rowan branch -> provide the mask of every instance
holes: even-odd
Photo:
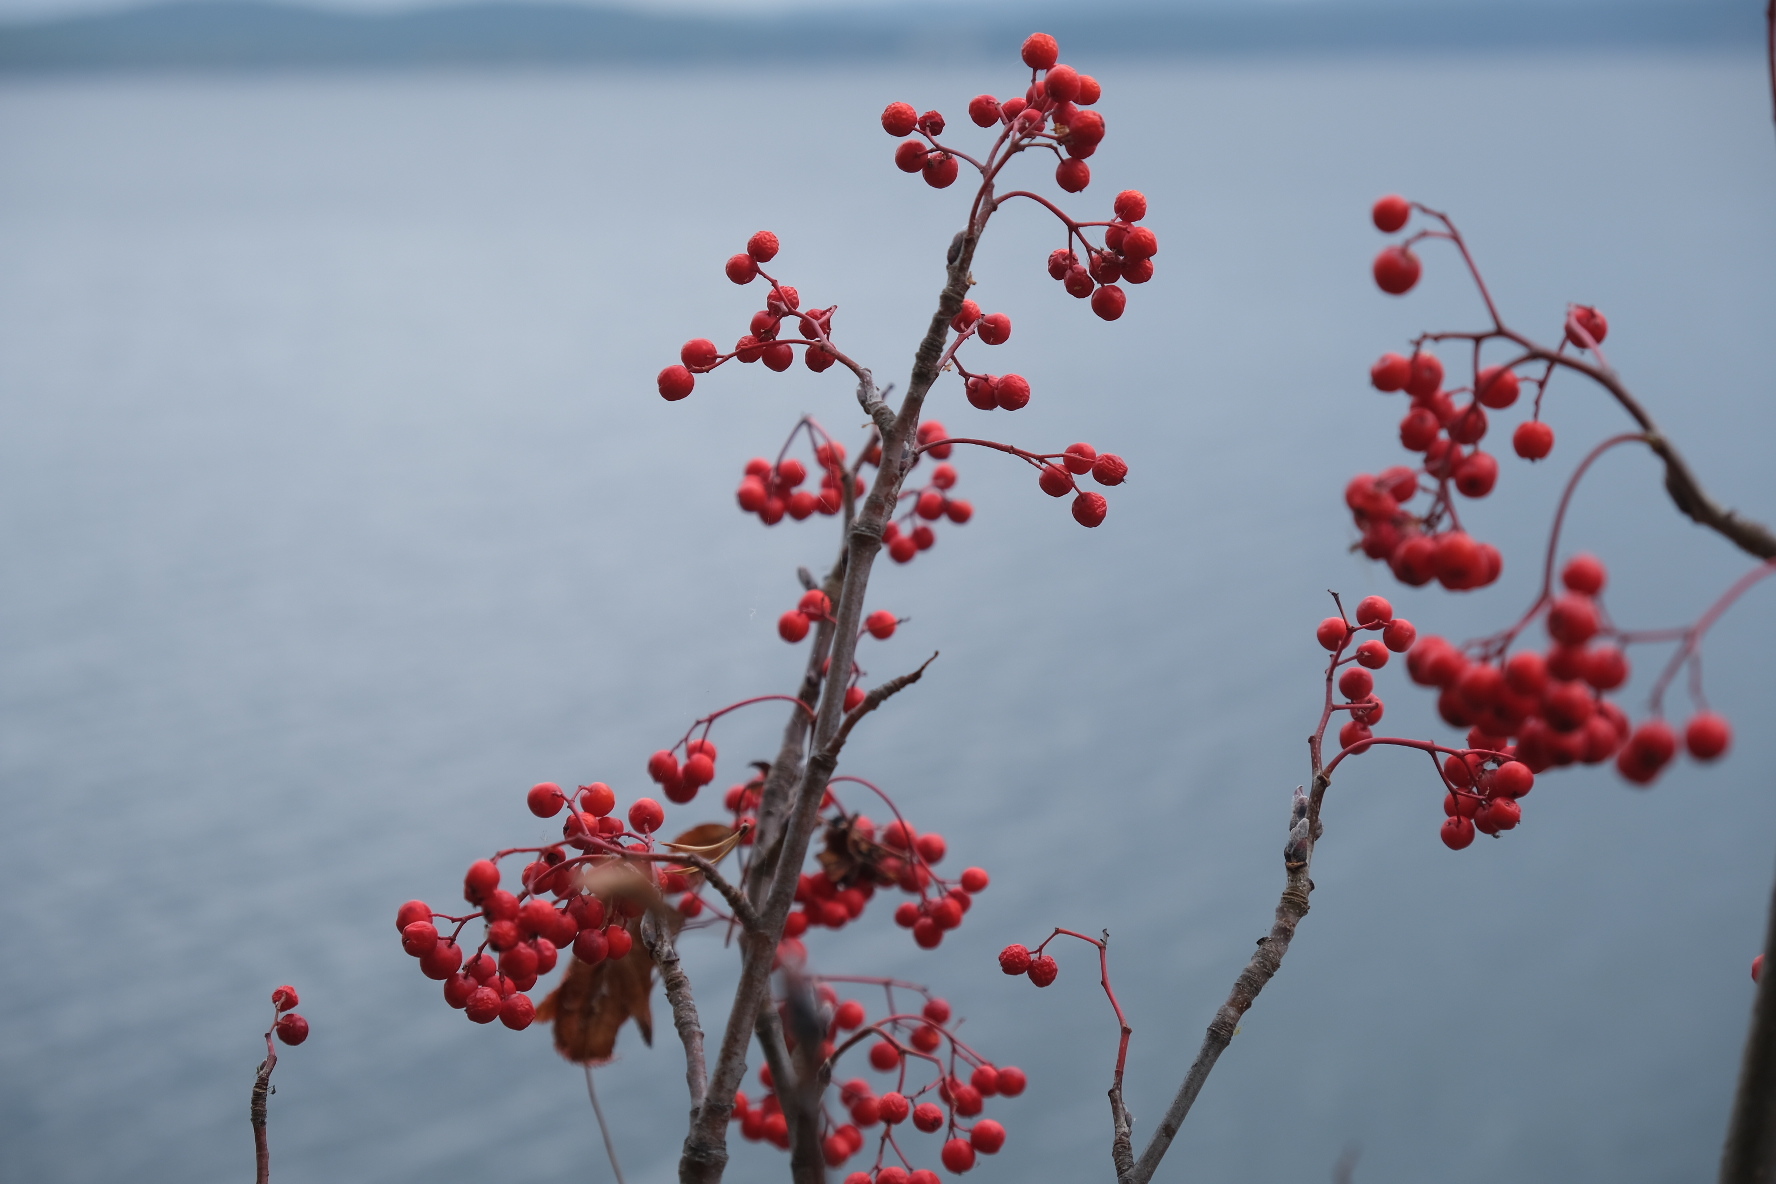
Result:
[[[915,670],[884,683],[868,692],[862,702],[845,716],[836,739],[837,744],[842,745],[852,730],[862,717],[876,709],[884,701],[919,680],[927,667],[940,655],[937,651]]]
[[[672,1009],[675,1026],[685,1050],[687,1086],[693,1114],[700,1107],[707,1091],[707,1069],[703,1033],[690,982],[682,967],[672,934],[656,922],[653,911],[643,915],[640,927],[641,939],[659,968],[666,997]]]
[[[250,1119],[254,1134],[256,1157],[256,1184],[269,1184],[268,1097],[272,1090],[269,1079],[278,1061],[273,1038],[275,1026],[264,1034],[268,1054],[256,1070],[255,1082],[251,1092]]]

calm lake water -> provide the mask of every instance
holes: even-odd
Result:
[[[636,797],[646,755],[723,702],[793,688],[797,658],[772,625],[797,594],[793,568],[830,559],[831,522],[763,528],[731,504],[745,457],[774,450],[802,411],[853,437],[859,415],[840,373],[723,371],[671,406],[651,386],[686,337],[735,338],[754,302],[721,279],[720,262],[762,225],[784,237],[779,266],[883,378],[902,378],[967,198],[897,174],[875,113],[900,97],[960,117],[969,95],[1017,86],[1011,59],[998,64],[719,72],[61,79],[0,85],[0,877],[10,909],[0,980],[0,1177],[27,1182],[244,1179],[252,1162],[245,1108],[271,987],[297,983],[315,1035],[279,1064],[271,1130],[278,1181],[609,1180],[578,1076],[543,1034],[467,1025],[400,952],[389,920],[403,898],[450,899],[470,859],[548,833],[522,807],[531,782],[605,780]],[[1110,326],[1044,278],[1054,232],[1031,208],[1004,212],[979,260],[980,300],[1016,321],[991,365],[1031,376],[1036,398],[1016,419],[977,417],[950,381],[934,400],[939,418],[1049,449],[1080,438],[1127,456],[1134,475],[1090,534],[1003,457],[959,459],[976,518],[909,567],[883,569],[872,599],[913,622],[863,656],[878,677],[944,656],[852,743],[845,769],[878,781],[995,882],[939,953],[918,952],[882,911],[813,945],[819,968],[926,980],[952,1000],[976,1046],[1031,1073],[1026,1096],[993,1107],[1011,1138],[980,1180],[1106,1180],[1113,1025],[1082,946],[1046,993],[999,977],[991,953],[1059,925],[1114,932],[1114,974],[1136,1030],[1129,1087],[1139,1134],[1149,1130],[1275,903],[1290,792],[1303,777],[1327,590],[1385,592],[1426,630],[1467,637],[1501,625],[1525,603],[1553,499],[1580,446],[1624,422],[1594,390],[1555,385],[1556,465],[1517,463],[1471,518],[1507,555],[1501,584],[1471,597],[1400,589],[1349,550],[1343,481],[1397,460],[1396,405],[1366,389],[1367,363],[1420,329],[1480,324],[1450,253],[1428,249],[1420,292],[1392,301],[1368,283],[1370,199],[1398,189],[1457,215],[1513,322],[1551,340],[1568,299],[1608,312],[1611,356],[1723,501],[1772,518],[1770,327],[1776,320],[1776,155],[1760,61],[1744,55],[1098,62],[1110,132],[1082,210],[1142,187],[1163,245],[1158,276]],[[1360,1147],[1359,1181],[1649,1182],[1706,1179],[1715,1171],[1776,854],[1770,588],[1723,620],[1707,650],[1709,695],[1738,723],[1737,751],[1715,769],[1681,762],[1648,794],[1592,769],[1545,777],[1518,832],[1454,855],[1437,843],[1440,795],[1420,761],[1383,753],[1349,765],[1331,794],[1313,909],[1281,975],[1248,1017],[1161,1175],[1167,1180],[1324,1180],[1344,1147]],[[1647,627],[1686,621],[1750,563],[1672,512],[1646,456],[1614,455],[1577,501],[1571,539],[1610,563],[1615,617]],[[629,1031],[603,1080],[631,1181],[671,1179],[685,1105],[677,1043],[643,1048]],[[774,743],[773,707],[723,724],[723,778]],[[733,965],[714,940],[686,943],[711,1030]],[[1449,735],[1394,669],[1380,680],[1398,731]],[[783,1179],[778,1153],[743,1145],[731,1180]],[[1640,711],[1654,654],[1625,700]]]

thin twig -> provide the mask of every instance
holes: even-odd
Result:
[[[269,1151],[267,1125],[268,1097],[272,1090],[269,1080],[278,1060],[273,1039],[275,1025],[265,1033],[267,1055],[256,1070],[255,1082],[251,1093],[250,1116],[254,1134],[256,1154],[256,1184],[269,1184]]]
[[[595,1091],[592,1066],[589,1062],[583,1065],[588,1095],[597,1120],[612,1169],[617,1184],[626,1184],[617,1157],[610,1130]]]
[[[841,745],[855,726],[864,716],[873,711],[883,702],[905,688],[919,681],[927,667],[940,655],[937,651],[915,670],[891,680],[871,690],[860,704],[846,715],[836,738]]]
[[[663,988],[672,1008],[675,1026],[685,1050],[687,1086],[693,1112],[701,1105],[707,1089],[707,1070],[703,1034],[690,982],[682,967],[671,932],[656,922],[653,912],[643,916],[640,928],[641,938],[661,972]]]

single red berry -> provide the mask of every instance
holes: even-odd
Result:
[[[429,907],[424,901],[413,900],[404,903],[398,910],[396,921],[398,931],[403,930],[409,925],[417,921],[430,921],[433,914]]]
[[[1382,640],[1387,649],[1397,653],[1404,653],[1412,649],[1417,636],[1416,628],[1411,622],[1403,618],[1395,618],[1383,629]]]
[[[1677,741],[1674,731],[1662,720],[1654,719],[1646,722],[1632,732],[1626,743],[1617,754],[1617,768],[1624,778],[1635,784],[1647,784],[1654,780],[1675,754]]]
[[[1341,617],[1328,617],[1321,622],[1316,631],[1316,638],[1323,647],[1329,651],[1335,651],[1344,645],[1350,634],[1350,628]]]
[[[769,262],[776,256],[780,248],[778,236],[768,230],[761,230],[750,237],[747,244],[747,254],[759,263]]]
[[[1047,95],[1057,103],[1070,102],[1078,96],[1080,75],[1070,66],[1063,64],[1057,64],[1048,69],[1043,81]]]
[[[1097,102],[1101,97],[1102,92],[1101,86],[1093,76],[1081,74],[1079,78],[1079,92],[1074,101],[1081,106],[1088,106]]]
[[[1468,817],[1454,816],[1446,819],[1441,828],[1441,838],[1445,845],[1454,850],[1463,849],[1472,844],[1475,834],[1475,825]]]
[[[912,1112],[912,1120],[915,1128],[928,1133],[940,1129],[944,1124],[943,1109],[934,1103],[927,1102],[917,1105]]]
[[[566,798],[559,786],[553,783],[544,782],[533,786],[527,795],[527,806],[534,815],[541,818],[554,817],[566,805]]]
[[[1119,455],[1112,453],[1103,453],[1098,455],[1092,466],[1092,476],[1097,483],[1107,486],[1118,486],[1125,480],[1128,472],[1128,465]]]
[[[1113,204],[1113,209],[1117,218],[1129,223],[1138,222],[1147,215],[1147,198],[1138,190],[1124,190],[1117,195]]]
[[[690,371],[683,365],[672,365],[662,370],[658,375],[657,384],[660,395],[668,401],[675,401],[685,398],[693,391],[695,379]]]
[[[886,1039],[872,1044],[869,1055],[869,1059],[873,1067],[879,1071],[886,1072],[897,1068],[901,1063],[902,1055],[894,1043]],[[886,1095],[883,1100],[888,1102]]]
[[[1522,810],[1514,799],[1503,797],[1494,797],[1481,806],[1475,815],[1474,826],[1486,833],[1495,833],[1515,828],[1521,822]]]
[[[415,921],[402,930],[402,945],[405,952],[414,957],[420,958],[431,952],[438,942],[439,936],[435,927],[428,921]]]
[[[951,1018],[952,1010],[947,1001],[941,998],[931,998],[924,1004],[921,1014],[933,1024],[945,1024]]]
[[[499,1016],[501,1023],[508,1028],[514,1030],[523,1030],[531,1024],[535,1015],[535,1008],[530,998],[524,993],[513,993],[502,1000]]]
[[[1372,209],[1372,219],[1377,229],[1385,233],[1393,233],[1402,228],[1410,217],[1411,209],[1410,203],[1404,198],[1398,195],[1387,195],[1377,200]]]
[[[970,1141],[974,1149],[984,1154],[995,1154],[1003,1147],[1006,1136],[1005,1128],[993,1119],[983,1119],[975,1124],[970,1134]]]
[[[946,504],[946,515],[951,522],[960,525],[969,521],[973,512],[972,504],[965,499],[950,499]]]
[[[908,135],[914,130],[918,122],[918,114],[910,104],[903,102],[897,102],[887,105],[881,116],[881,123],[885,131],[892,136],[900,137]]]
[[[907,140],[902,142],[896,150],[894,159],[897,167],[903,172],[916,173],[923,170],[930,155],[929,149],[919,140]]]
[[[1127,258],[1136,260],[1149,258],[1157,254],[1158,247],[1156,234],[1149,228],[1144,226],[1130,227],[1123,237],[1121,252]]]
[[[1751,966],[1751,976],[1755,984],[1760,979],[1762,966],[1766,955],[1760,954],[1753,959]]]
[[[1404,389],[1411,372],[1411,364],[1406,358],[1396,353],[1389,352],[1382,355],[1380,359],[1372,365],[1370,372],[1372,385],[1379,391],[1394,392]]]
[[[1394,615],[1390,602],[1383,597],[1375,595],[1364,598],[1358,605],[1356,611],[1356,619],[1359,626],[1378,624],[1384,624],[1392,620]]]
[[[1731,728],[1728,722],[1718,714],[1705,711],[1692,716],[1685,729],[1685,745],[1692,757],[1701,761],[1713,761],[1726,752],[1731,742]]]
[[[1032,958],[1026,974],[1037,987],[1045,987],[1053,983],[1058,973],[1058,964],[1052,956],[1038,955]]]
[[[844,696],[843,711],[849,713],[861,705],[868,697],[861,687],[852,686],[847,688]]]
[[[1054,497],[1061,497],[1074,491],[1075,486],[1072,477],[1064,467],[1048,464],[1042,467],[1039,476],[1039,487],[1046,493]]]
[[[1590,597],[1576,593],[1568,593],[1557,598],[1549,610],[1547,620],[1547,631],[1557,640],[1571,646],[1581,646],[1598,632],[1600,622],[1595,603]]]
[[[973,300],[964,300],[960,309],[951,322],[951,327],[958,332],[965,330],[978,321],[981,315],[980,306]]]
[[[886,610],[879,610],[870,614],[865,620],[864,625],[866,630],[874,637],[880,640],[885,640],[891,637],[896,629],[898,621],[894,614]]]
[[[922,948],[931,949],[941,945],[944,929],[931,915],[919,917],[913,927],[913,934],[916,944]]]
[[[941,1154],[942,1161],[947,1169],[954,1174],[961,1174],[967,1172],[975,1165],[976,1153],[970,1142],[959,1137],[948,1140],[943,1147]]]
[[[947,845],[941,835],[934,833],[918,835],[915,846],[922,860],[928,864],[935,864],[942,861],[947,852]]]
[[[1357,701],[1368,698],[1373,691],[1374,681],[1373,676],[1366,670],[1359,667],[1347,667],[1338,680],[1338,689],[1348,700]]]
[[[471,904],[479,905],[487,895],[496,889],[500,881],[500,874],[497,865],[489,860],[479,860],[472,864],[465,875],[464,898]]]
[[[956,181],[959,171],[957,158],[946,152],[932,153],[922,165],[923,177],[927,184],[934,188],[946,188]]]
[[[1072,501],[1071,514],[1079,524],[1088,528],[1094,528],[1102,524],[1107,515],[1107,500],[1100,494],[1089,491],[1080,491]]]
[[[999,955],[999,961],[1002,971],[1008,975],[1021,975],[1026,973],[1032,964],[1031,952],[1023,944],[1015,943],[1004,948]]]
[[[492,987],[483,985],[476,988],[469,996],[465,1006],[466,1014],[471,1021],[480,1024],[492,1023],[499,1016],[502,1000],[499,991]]]
[[[1382,250],[1375,258],[1372,269],[1375,282],[1386,294],[1403,295],[1416,285],[1421,273],[1421,264],[1417,257],[1410,249],[1399,246],[1390,246]]]
[[[810,622],[807,615],[797,610],[792,610],[779,617],[778,628],[779,634],[784,640],[793,644],[801,641],[809,634]]]
[[[1063,191],[1071,193],[1082,192],[1090,184],[1090,167],[1084,160],[1069,158],[1062,160],[1057,166],[1055,174],[1056,183]]]
[[[751,282],[758,274],[757,262],[749,254],[736,254],[728,259],[725,265],[725,273],[732,282],[743,285]]]
[[[1488,495],[1495,486],[1498,473],[1497,459],[1487,452],[1476,450],[1462,461],[1455,471],[1454,482],[1459,492],[1470,498],[1480,498]]]
[[[1018,410],[1027,405],[1032,394],[1028,381],[1020,375],[1014,374],[1000,375],[992,381],[992,389],[995,402],[1000,408],[1010,411]]]
[[[1627,660],[1621,649],[1615,646],[1606,645],[1588,649],[1584,653],[1581,673],[1585,682],[1600,690],[1613,690],[1627,681],[1630,670]]]
[[[1001,117],[1001,108],[995,97],[987,94],[977,96],[970,101],[968,109],[971,120],[979,127],[990,127],[998,123]]]
[[[1094,291],[1091,297],[1091,307],[1100,318],[1109,321],[1114,321],[1123,314],[1126,304],[1126,295],[1120,287],[1114,284],[1107,284]]]
[[[911,537],[901,536],[892,540],[889,544],[889,555],[895,562],[904,563],[910,561],[916,554],[919,548]]]
[[[971,867],[964,870],[960,878],[960,884],[965,891],[971,894],[978,894],[986,889],[990,882],[990,877],[984,869],[977,867]]]
[[[1562,572],[1562,582],[1571,591],[1588,596],[1595,596],[1601,592],[1605,585],[1607,577],[1606,569],[1600,560],[1590,554],[1579,554],[1568,561]]]
[[[1524,763],[1514,760],[1502,763],[1493,774],[1492,783],[1493,791],[1500,796],[1514,799],[1524,796],[1534,787],[1534,774]]]
[[[1071,472],[1080,476],[1090,472],[1097,458],[1097,452],[1092,445],[1082,442],[1069,445],[1064,452],[1061,463]]]
[[[1072,296],[1082,299],[1091,297],[1096,285],[1088,270],[1084,267],[1076,266],[1071,268],[1063,279],[1063,287]]]
[[[1122,278],[1126,283],[1139,285],[1148,282],[1154,274],[1154,266],[1151,259],[1124,260],[1122,267]]]
[[[1547,424],[1538,420],[1531,420],[1519,425],[1513,433],[1513,447],[1517,454],[1525,459],[1538,460],[1546,457],[1551,451],[1554,441],[1554,434]]]
[[[919,129],[927,135],[934,137],[941,135],[946,125],[944,118],[941,113],[935,110],[929,110],[920,115],[918,125]]]
[[[1607,319],[1593,307],[1577,305],[1570,310],[1566,332],[1567,340],[1576,347],[1583,349],[1590,348],[1591,343],[1600,344],[1607,338],[1608,328]],[[1590,342],[1584,341],[1581,332],[1590,338]]]
[[[984,344],[993,345],[1003,344],[1012,334],[1012,320],[1004,313],[994,313],[981,317],[977,331],[980,339]]]
[[[1494,365],[1481,370],[1477,378],[1476,388],[1478,401],[1486,407],[1497,409],[1508,408],[1516,402],[1520,393],[1520,382],[1515,372]]]
[[[285,985],[274,990],[271,997],[275,1009],[279,1012],[286,1012],[296,1007],[300,1003],[298,994],[293,986]]]
[[[278,1039],[287,1045],[296,1046],[304,1042],[309,1035],[309,1025],[305,1018],[293,1012],[289,1012],[279,1017],[276,1022],[275,1029]]]
[[[1058,60],[1058,42],[1049,34],[1037,32],[1030,35],[1023,44],[1021,54],[1023,62],[1033,70],[1047,70],[1055,65]]]
[[[1429,399],[1437,393],[1443,381],[1445,371],[1440,359],[1428,351],[1419,350],[1411,357],[1409,374],[1405,387],[1407,393],[1418,399]]]
[[[1359,664],[1369,669],[1380,669],[1386,665],[1390,657],[1389,650],[1381,640],[1368,640],[1358,646],[1355,655]]]
[[[664,812],[659,803],[650,798],[643,797],[637,800],[629,809],[628,816],[631,828],[638,833],[650,833],[657,829],[664,821]]]
[[[1485,412],[1475,403],[1459,410],[1447,425],[1447,431],[1451,440],[1459,444],[1475,444],[1485,436],[1489,426]]]

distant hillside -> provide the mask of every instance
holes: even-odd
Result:
[[[948,58],[1000,51],[1038,25],[1058,35],[1071,53],[1120,56],[1254,52],[1605,46],[1758,45],[1763,34],[1759,0],[1586,0],[1401,6],[1359,1],[1258,8],[1036,7],[1012,17],[1001,11],[917,7],[755,18],[644,14],[620,9],[549,3],[474,3],[381,14],[358,14],[247,0],[185,0],[122,11],[0,26],[0,71],[407,66],[482,63],[679,62],[725,60]]]

